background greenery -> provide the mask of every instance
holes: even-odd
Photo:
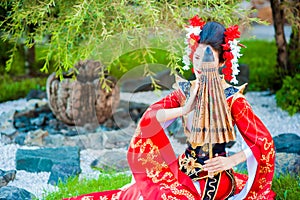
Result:
[[[250,70],[250,77],[248,90],[257,91],[270,90],[276,82],[276,74],[275,70],[276,58],[276,51],[275,42],[255,40],[243,40],[245,41],[240,41],[248,47],[243,49],[241,53],[245,55],[241,57],[240,62],[248,65]],[[39,76],[35,78],[30,77],[26,77],[26,70],[23,66],[24,60],[18,55],[15,60],[14,67],[8,72],[2,69],[2,78],[0,80],[0,88],[3,92],[0,97],[0,102],[11,100],[23,97],[32,89],[40,88],[44,89],[45,86],[47,75],[55,70],[53,69],[43,75],[46,77]],[[166,66],[170,65],[171,56],[169,50],[158,48],[143,48],[127,52],[117,58],[109,64],[109,73],[119,79],[128,71],[137,66],[147,63],[157,63]],[[36,49],[36,57],[43,57],[44,46],[38,46]],[[106,54],[108,58],[112,56],[111,51],[107,51]],[[186,77],[188,77],[190,72],[184,71]],[[177,64],[182,65],[181,60],[177,60]],[[153,47],[155,45],[156,40],[152,39]],[[161,69],[157,68],[153,73],[157,72]],[[175,55],[180,59],[182,55]],[[177,48],[181,48],[179,45]],[[264,47],[268,46],[268,48]]]
[[[237,24],[244,27],[255,21],[260,21],[256,18],[250,17],[254,10],[242,8],[239,4],[242,0],[228,0],[222,1],[218,0],[198,1],[182,0],[176,1],[162,0],[158,1],[154,0],[111,0],[107,1],[95,0],[66,0],[62,1],[52,0],[37,1],[27,0],[4,0],[0,2],[1,19],[0,28],[1,39],[11,45],[5,65],[6,70],[14,68],[14,61],[17,57],[20,50],[24,49],[26,56],[32,57],[31,50],[39,45],[45,45],[43,56],[38,58],[44,60],[41,70],[46,72],[53,66],[58,76],[63,77],[63,73],[74,67],[74,64],[80,60],[95,58],[105,64],[110,72],[109,63],[124,54],[132,50],[152,47],[151,38],[156,38],[158,48],[163,48],[169,51],[169,65],[173,72],[179,68],[177,55],[181,55],[184,50],[183,45],[183,40],[178,41],[179,36],[184,34],[183,29],[189,19],[197,14],[205,20],[212,20],[220,22],[226,26]],[[149,68],[145,67],[145,77],[154,75]],[[105,72],[98,75],[102,84],[105,80]],[[181,48],[175,47],[181,44]],[[32,61],[32,67],[36,64]],[[110,51],[108,55],[105,50]]]
[[[248,65],[250,73],[249,76],[249,81],[248,90],[253,91],[259,91],[272,90],[273,87],[278,79],[274,78],[277,76],[275,68],[276,62],[276,46],[274,41],[252,40],[240,41],[248,47],[241,50],[244,55],[239,59],[239,63],[243,63]]]
[[[162,0],[158,1],[154,0],[110,0],[106,1],[96,0],[66,0],[62,1],[52,0],[37,1],[33,0],[1,0],[0,5],[1,18],[0,43],[1,48],[0,55],[0,87],[1,91],[0,102],[16,99],[23,97],[32,89],[45,89],[46,78],[48,74],[55,71],[59,77],[73,67],[76,62],[91,58],[103,62],[107,67],[108,72],[118,77],[135,66],[146,63],[159,63],[169,66],[174,72],[180,69],[180,59],[183,52],[183,28],[189,18],[198,14],[206,20],[213,20],[221,22],[226,25],[238,24],[244,27],[257,20],[249,17],[252,10],[243,10],[238,5],[242,0],[218,0],[200,1],[182,0],[176,1]],[[273,91],[278,82],[278,75],[275,71],[276,59],[276,51],[275,42],[251,40],[241,42],[249,47],[241,52],[246,55],[241,58],[240,62],[248,65],[250,69],[249,89],[254,91],[267,90]],[[76,195],[93,191],[83,187],[87,185],[95,191],[117,188],[129,182],[129,177],[110,178],[101,176],[96,180],[86,180],[80,181],[76,178],[71,180],[66,184],[60,184],[60,192],[49,194],[48,199],[56,199],[61,193],[65,196]],[[276,93],[277,104],[292,114],[300,110],[299,100],[300,88],[299,75],[286,77],[281,90]],[[299,178],[284,176],[275,179],[273,187],[280,199],[294,199],[295,195],[299,197]],[[35,48],[35,63],[29,65],[25,57],[31,48]],[[154,72],[145,65],[144,76],[153,76]],[[35,76],[28,75],[28,71],[35,72]],[[111,187],[104,187],[106,179]],[[105,77],[105,74],[100,74],[100,79]],[[113,184],[119,180],[124,182]],[[40,72],[40,68],[46,76]]]
[[[243,0],[227,0],[223,1],[217,0],[198,1],[182,0],[177,1],[161,0],[111,0],[107,1],[95,0],[66,0],[62,1],[54,0],[35,1],[29,0],[2,0],[0,4],[0,33],[2,50],[0,54],[1,62],[0,72],[5,74],[4,69],[10,70],[9,76],[18,76],[23,73],[42,77],[40,70],[46,73],[55,72],[61,77],[72,68],[80,60],[92,59],[100,61],[106,66],[106,70],[98,75],[103,87],[110,89],[105,79],[107,71],[120,76],[119,72],[125,73],[128,67],[132,67],[138,64],[145,64],[143,76],[148,76],[152,79],[154,88],[159,88],[153,77],[155,73],[146,63],[155,63],[160,62],[170,68],[172,72],[181,71],[181,56],[184,50],[183,38],[184,34],[183,29],[188,19],[197,14],[206,21],[211,20],[220,22],[226,26],[237,24],[244,28],[255,22],[262,23],[259,19],[251,17],[255,10],[243,8],[239,5]],[[244,51],[246,55],[240,61],[250,66],[250,79],[249,90],[269,90],[275,93],[282,85],[283,76],[278,75],[278,59],[275,44],[247,41],[248,48]],[[299,23],[297,5],[282,2],[280,9],[284,9],[287,20],[291,25],[294,35],[299,35]],[[291,110],[285,105],[293,106],[291,114],[300,110],[296,97],[290,97],[288,103],[281,103],[281,108]],[[9,95],[0,97],[0,102],[13,99],[20,96],[12,94],[16,91],[7,91],[11,86],[4,86],[4,91]],[[139,58],[140,61],[129,62],[127,66],[125,61],[132,58]],[[36,88],[33,83],[25,83],[25,88]],[[293,88],[284,85],[283,88],[300,92],[297,88]],[[278,102],[282,102],[285,100],[281,95],[277,96]],[[11,83],[5,78],[0,84]],[[289,74],[294,81],[295,72]],[[297,59],[295,59],[294,65],[298,68]],[[275,9],[273,13],[282,12]],[[297,45],[297,36],[294,41]],[[291,83],[285,80],[285,84]]]
[[[12,77],[6,74],[5,74],[1,76],[0,85],[0,92],[1,90],[0,97],[0,102],[9,100],[13,100],[26,97],[26,96],[29,92],[29,91],[34,89],[37,90],[45,90],[46,80],[46,78],[34,77],[36,78]]]
[[[287,75],[283,81],[283,85],[281,89],[276,92],[276,97],[277,105],[279,106],[283,109],[287,111],[291,115],[295,114],[295,113],[299,112],[300,108],[300,74],[296,74],[294,77],[288,76]]]

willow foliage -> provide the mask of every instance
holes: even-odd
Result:
[[[144,55],[151,58],[151,50],[147,51],[148,47],[153,47],[168,50],[170,59],[169,67],[174,71],[178,68],[178,61],[183,53],[184,46],[183,39],[184,34],[182,31],[188,19],[197,14],[205,20],[212,20],[220,22],[226,25],[238,24],[241,26],[246,26],[257,19],[249,17],[251,11],[245,10],[239,6],[240,0],[119,0],[25,0],[3,0],[0,4],[6,11],[5,19],[1,23],[2,39],[15,44],[11,50],[10,58],[7,62],[6,68],[9,70],[17,50],[17,44],[22,43],[29,47],[33,45],[43,45],[47,46],[44,59],[45,63],[41,70],[47,72],[50,64],[50,60],[53,61],[58,75],[62,77],[64,72],[72,68],[79,60],[92,59],[99,60],[107,66],[107,71],[109,72],[109,63],[116,59],[121,55],[135,49],[146,48]],[[146,64],[144,76],[152,76],[153,74]],[[100,80],[105,81],[105,75],[103,72],[100,76]],[[152,38],[156,38],[154,43]]]

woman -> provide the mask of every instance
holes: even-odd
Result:
[[[272,137],[264,125],[254,113],[243,95],[241,90],[226,83],[225,80],[236,82],[235,76],[238,69],[234,68],[239,57],[236,39],[239,35],[236,27],[224,28],[221,24],[214,22],[206,23],[196,16],[191,19],[187,41],[188,45],[186,52],[188,57],[192,60],[196,80],[191,82],[183,80],[178,82],[178,88],[166,97],[150,106],[146,111],[140,121],[130,145],[127,158],[133,174],[133,182],[118,190],[95,193],[78,197],[73,199],[143,199],[147,200],[160,199],[250,199],[273,199],[275,194],[270,190],[274,171],[274,159],[275,152]],[[164,130],[176,117],[182,117],[188,145],[186,151],[177,159]],[[234,124],[236,125],[249,148],[232,155],[227,155],[225,151],[225,144],[235,139]],[[248,176],[234,173],[232,168],[238,164],[247,160]],[[220,77],[218,69],[225,63],[225,67],[222,71],[224,75]],[[184,60],[188,67],[190,62],[185,56]]]

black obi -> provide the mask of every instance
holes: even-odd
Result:
[[[201,172],[203,172],[202,164],[203,166],[205,161],[209,159],[209,151],[208,144],[203,146],[199,146],[195,148],[193,148],[189,143],[188,146],[184,153],[180,156],[179,157],[179,166],[180,170],[187,174],[191,179],[196,180],[201,179],[200,171]],[[226,143],[221,143],[223,144],[214,144],[212,149],[213,153],[213,157],[220,156],[226,156],[226,152],[225,149]]]

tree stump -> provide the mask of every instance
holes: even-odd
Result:
[[[74,68],[78,73],[75,79],[67,75],[61,80],[53,73],[48,77],[46,87],[49,106],[56,118],[67,124],[72,125],[83,126],[86,124],[101,124],[111,117],[114,109],[118,106],[120,99],[119,89],[114,78],[108,75],[106,79],[110,80],[110,86],[111,90],[102,89],[99,79],[99,74],[104,66],[99,62],[91,60],[87,60],[85,61],[81,61],[76,64]]]

